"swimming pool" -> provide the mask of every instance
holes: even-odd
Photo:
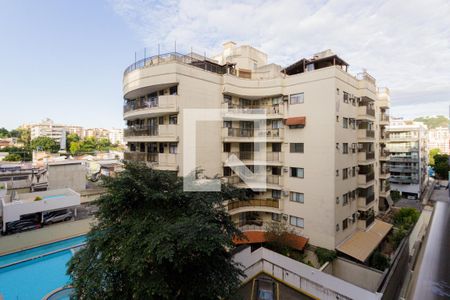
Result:
[[[52,291],[65,285],[70,283],[70,278],[66,273],[66,265],[74,253],[72,248],[85,242],[85,236],[81,236],[62,241],[3,256],[0,256],[0,265],[13,264],[6,267],[0,267],[0,294],[7,300],[40,300],[46,295]]]

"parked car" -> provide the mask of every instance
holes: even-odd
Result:
[[[5,232],[2,234],[9,234],[21,232],[34,229],[40,228],[43,226],[37,222],[33,220],[25,219],[26,220],[21,220],[7,223]]]
[[[43,215],[43,224],[47,225],[50,224],[56,223],[58,222],[71,220],[74,216],[72,212],[68,210],[59,210],[57,211],[50,212],[48,213]]]

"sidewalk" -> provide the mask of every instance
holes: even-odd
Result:
[[[60,240],[85,234],[89,231],[94,220],[92,217],[82,220],[69,222],[65,222],[26,232],[0,237],[0,255],[18,251],[49,243],[58,241]]]

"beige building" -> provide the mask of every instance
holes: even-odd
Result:
[[[390,166],[390,175],[391,190],[400,192],[405,197],[419,198],[425,188],[428,181],[427,164],[428,166],[428,150],[427,139],[428,141],[427,127],[423,123],[405,120],[398,118],[391,121],[388,127],[388,148],[391,153]]]
[[[222,54],[209,58],[191,53],[187,55],[172,53],[146,58],[131,65],[125,70],[123,82],[124,102],[124,118],[128,125],[123,134],[129,147],[124,159],[144,161],[158,169],[177,171],[182,176],[184,141],[194,133],[196,137],[196,166],[204,169],[207,176],[220,175],[228,182],[246,189],[245,183],[225,162],[234,153],[252,172],[266,171],[268,189],[256,191],[248,189],[249,201],[235,200],[227,204],[228,210],[236,224],[245,232],[261,232],[269,222],[284,222],[302,238],[317,246],[339,250],[351,256],[355,256],[352,237],[357,232],[369,233],[374,224],[383,223],[375,218],[380,208],[387,209],[389,186],[385,183],[388,175],[385,165],[388,158],[381,132],[388,123],[389,93],[387,89],[377,91],[375,79],[365,72],[356,76],[347,72],[348,64],[329,50],[317,54],[310,58],[304,58],[283,69],[279,65],[267,63],[267,54],[249,46],[238,46],[231,42],[225,44]],[[219,122],[199,122],[195,132],[184,133],[183,111],[190,108],[205,109],[224,109],[223,120]],[[265,109],[267,113],[263,121],[255,125],[252,109]],[[254,155],[260,151],[266,151],[266,161],[257,161]],[[378,244],[371,243],[367,249],[369,255]],[[264,144],[257,141],[264,136]]]
[[[55,140],[60,145],[60,149],[66,149],[66,126],[61,124],[57,124],[51,119],[47,118],[39,123],[37,123],[21,126],[25,128],[30,128],[30,134],[31,140],[42,136],[51,138]]]
[[[449,146],[450,140],[450,135],[449,128],[447,127],[437,127],[439,128],[428,129],[428,148],[429,150],[434,149],[439,149],[441,153],[450,154],[450,150]]]

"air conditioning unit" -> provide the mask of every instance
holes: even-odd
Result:
[[[282,168],[284,173],[286,173],[290,170],[289,169],[288,167],[284,167]]]
[[[282,190],[283,196],[289,196],[289,191],[287,190]]]
[[[287,221],[288,219],[288,215],[286,214],[282,214],[282,219],[283,219]]]

